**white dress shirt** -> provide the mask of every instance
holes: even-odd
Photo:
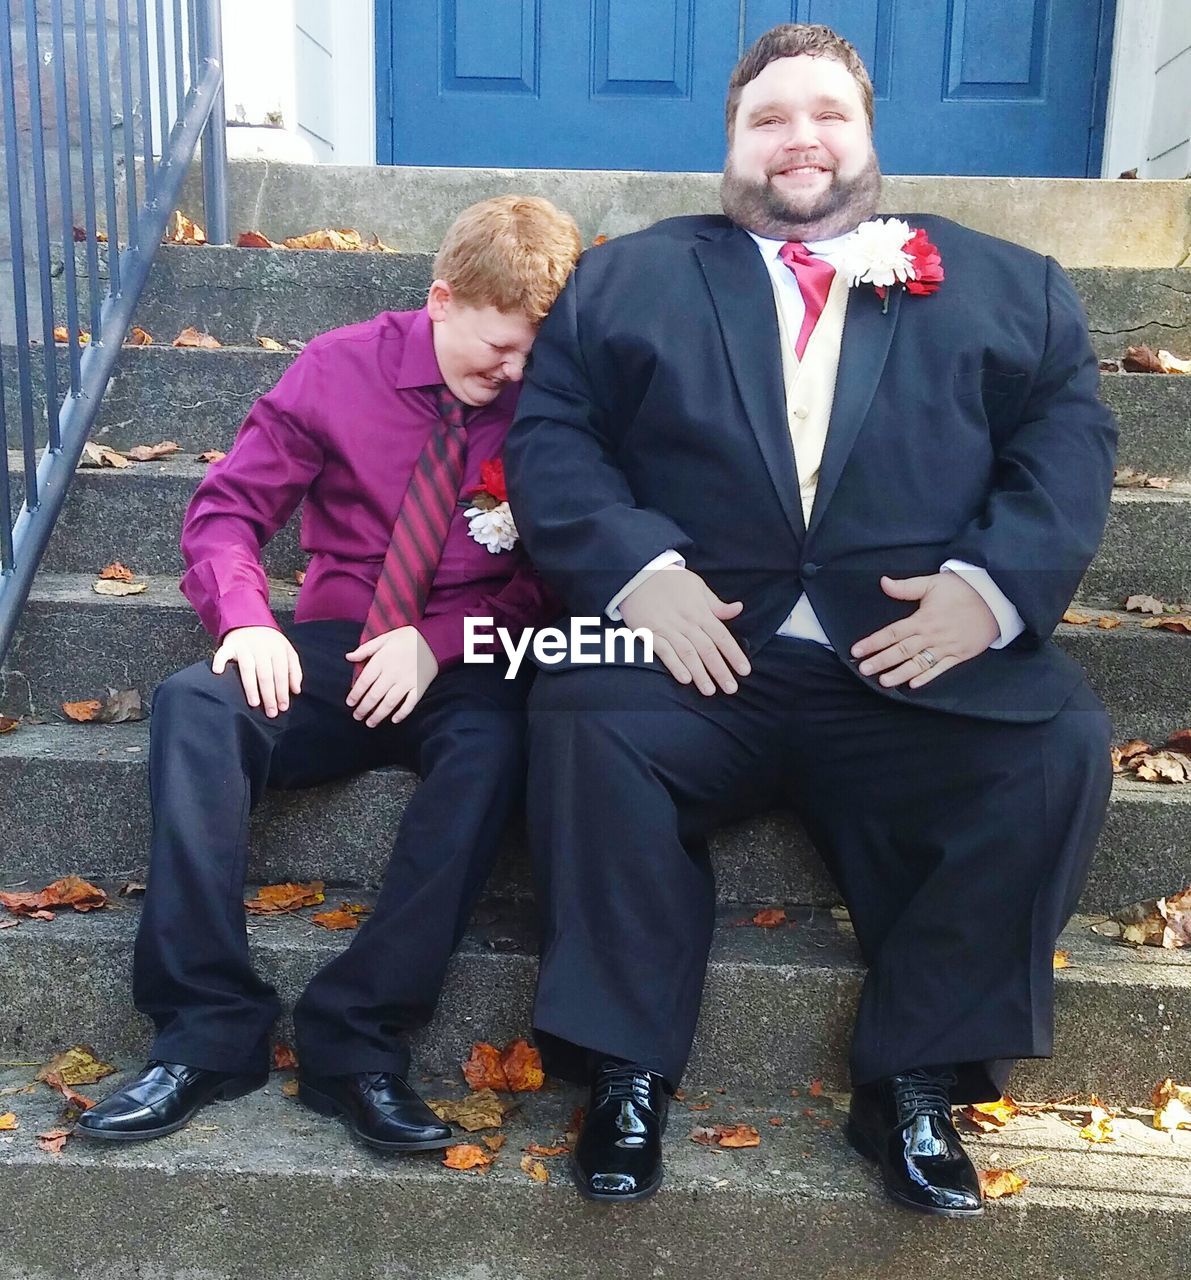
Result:
[[[981,595],[997,622],[1000,634],[990,647],[996,649],[1005,647],[1024,631],[1024,623],[1015,607],[997,586],[987,571],[962,560],[948,559],[939,571],[961,573],[966,582]],[[765,261],[775,288],[781,291],[784,308],[792,320],[794,332],[798,332],[805,315],[805,304],[794,272],[783,263],[778,255],[785,241],[768,238],[749,232]],[[808,596],[803,592],[777,634],[814,641],[830,648],[830,643],[812,607]],[[670,550],[662,553],[646,565],[615,595],[606,608],[607,617],[616,622],[621,619],[620,605],[626,597],[655,572],[668,568],[685,568],[685,559],[676,551]],[[836,264],[847,235],[805,245],[814,256]]]

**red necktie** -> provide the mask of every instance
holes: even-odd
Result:
[[[811,334],[825,306],[835,273],[834,267],[823,259],[814,257],[802,242],[786,242],[779,251],[779,258],[795,275],[805,306],[805,315],[795,346],[797,358],[802,359]]]
[[[445,386],[438,389],[439,420],[420,453],[395,522],[376,589],[361,635],[361,645],[378,635],[420,620],[456,507],[463,476],[465,452],[464,405]]]

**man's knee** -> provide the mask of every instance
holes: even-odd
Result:
[[[220,675],[214,674],[209,661],[202,661],[181,670],[168,677],[157,689],[152,700],[152,724],[159,728],[168,723],[184,724],[198,714],[209,712],[212,707],[224,707],[232,711],[246,708],[247,704],[237,670],[233,665]]]

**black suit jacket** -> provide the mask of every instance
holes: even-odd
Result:
[[[840,658],[855,672],[851,644],[916,607],[884,596],[878,578],[933,574],[952,556],[985,568],[1018,609],[1028,630],[1012,645],[959,665],[919,690],[872,688],[892,699],[987,719],[1031,722],[1053,717],[1083,677],[1080,668],[1049,639],[1099,544],[1110,494],[1117,427],[1098,397],[1098,374],[1081,303],[1055,261],[932,215],[904,215],[912,227],[923,226],[941,253],[946,279],[937,293],[921,297],[891,290],[887,312],[871,288],[854,288],[849,299],[833,410],[809,527],[804,526],[785,406],[776,312],[767,268],[752,238],[724,216],[674,218],[586,252],[536,340],[505,456],[511,503],[529,554],[577,616],[602,616],[609,601],[651,558],[674,547],[721,598],[745,603],[731,628],[749,651],[768,643],[804,590]]]

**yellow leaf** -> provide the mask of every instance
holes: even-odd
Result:
[[[1104,1143],[1116,1141],[1117,1135],[1113,1127],[1115,1116],[1102,1106],[1092,1106],[1089,1121],[1079,1132],[1079,1137],[1093,1143]]]
[[[1071,963],[1070,952],[1065,950],[1055,950],[1053,958],[1053,968],[1057,970],[1071,967]]]
[[[19,1128],[19,1123],[14,1112],[9,1112],[0,1115],[0,1132],[14,1131]]]
[[[522,1156],[520,1163],[521,1170],[537,1183],[546,1183],[549,1179],[548,1171],[543,1163],[527,1154]]]
[[[987,1200],[998,1199],[1017,1194],[1024,1188],[1029,1185],[1028,1180],[1009,1170],[994,1169],[977,1171],[983,1196]]]
[[[1191,1129],[1191,1086],[1176,1084],[1172,1078],[1168,1077],[1154,1088],[1152,1101],[1155,1109],[1153,1122],[1156,1129],[1173,1132],[1178,1129]]]

